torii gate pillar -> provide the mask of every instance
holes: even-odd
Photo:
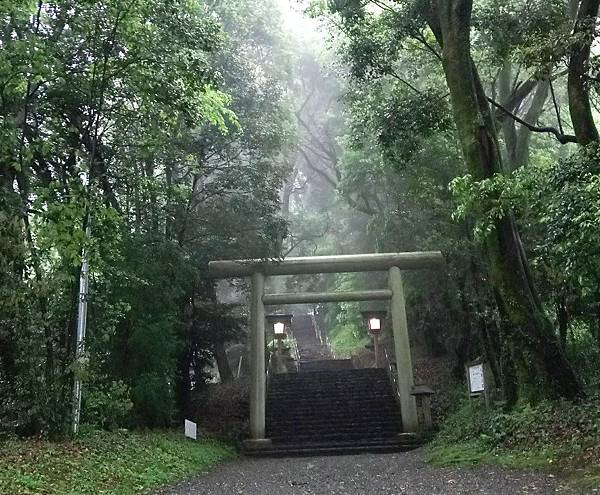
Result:
[[[250,430],[251,438],[257,440],[264,439],[266,430],[265,418],[266,400],[265,348],[265,312],[263,300],[265,281],[265,276],[259,271],[252,274],[251,283],[250,326],[250,361],[251,365],[250,388]]]
[[[388,283],[392,292],[391,303],[391,316],[397,369],[398,385],[403,431],[411,433],[417,432],[419,428],[415,396],[411,395],[414,384],[413,371],[404,294],[401,271],[395,265],[388,270]]]

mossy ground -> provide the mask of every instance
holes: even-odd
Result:
[[[88,431],[75,441],[53,442],[41,440],[9,440],[0,445],[0,493],[15,495],[53,495],[113,494],[124,495],[143,493],[152,488],[176,481],[206,470],[221,461],[235,457],[235,452],[231,447],[211,439],[195,441],[184,438],[180,432],[163,431],[131,432],[127,431]]]

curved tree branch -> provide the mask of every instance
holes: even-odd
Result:
[[[578,143],[576,136],[561,133],[558,129],[550,126],[536,126],[525,121],[488,96],[487,99],[491,104],[522,125],[528,128],[531,132],[548,133],[553,134],[561,144],[572,143]]]

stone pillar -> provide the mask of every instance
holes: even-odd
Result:
[[[407,323],[404,293],[401,272],[398,267],[390,267],[388,282],[392,291],[391,308],[391,316],[398,376],[398,381],[403,431],[407,433],[415,433],[418,429],[418,418],[415,397],[411,395],[414,384],[411,354]]]
[[[252,275],[251,286],[250,317],[249,327],[250,355],[250,438],[254,441],[260,441],[265,439],[266,382],[265,367],[265,311],[262,297],[264,293],[265,277],[262,273],[256,272]]]

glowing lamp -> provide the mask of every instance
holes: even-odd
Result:
[[[380,334],[383,328],[384,321],[387,313],[386,311],[363,311],[361,313],[370,335],[376,335]]]
[[[285,333],[285,323],[281,322],[277,322],[273,324],[275,336],[280,335],[281,335]]]
[[[361,313],[369,333],[373,339],[373,346],[375,357],[375,367],[380,367],[380,353],[381,355],[379,340],[379,336],[381,333],[387,312],[385,311],[363,311]]]
[[[373,317],[368,320],[368,327],[371,332],[376,331],[380,331],[381,329],[381,321],[378,317]]]
[[[268,323],[272,325],[274,337],[275,339],[282,340],[286,338],[289,330],[291,326],[292,314],[274,314],[272,315],[267,315],[266,318]]]

